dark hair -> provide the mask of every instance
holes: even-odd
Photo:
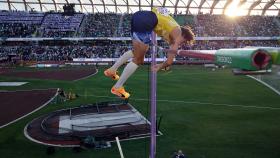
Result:
[[[186,43],[191,44],[193,44],[195,40],[194,38],[195,36],[193,32],[189,26],[184,26],[182,27],[181,28],[181,33],[184,38],[186,41]]]

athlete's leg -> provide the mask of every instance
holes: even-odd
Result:
[[[130,59],[134,56],[132,50],[128,50],[130,51],[125,52],[114,64],[110,69],[110,70],[115,71],[117,71],[119,67]]]
[[[130,50],[126,52],[114,63],[114,65],[108,69],[104,71],[105,76],[112,78],[114,80],[118,80],[119,78],[118,74],[117,73],[118,68],[123,64],[129,60],[129,59],[133,57],[133,54],[131,50]]]
[[[125,92],[124,88],[123,87],[124,84],[131,75],[132,75],[141,63],[142,65],[144,61],[144,57],[149,48],[149,46],[139,41],[135,40],[132,41],[133,45],[133,50],[134,58],[124,69],[120,77],[120,78],[111,90],[112,93],[124,98],[128,98],[129,97],[129,93]]]
[[[133,51],[134,57],[133,61],[130,62],[124,69],[121,75],[119,80],[118,81],[115,85],[114,87],[117,88],[119,88],[123,86],[123,85],[126,81],[135,71],[138,67],[138,65],[139,65],[143,64],[144,58],[145,55],[149,47],[149,46],[139,41],[135,40],[132,41],[133,45]]]

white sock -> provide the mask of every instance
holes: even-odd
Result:
[[[123,85],[126,81],[135,71],[138,67],[138,65],[131,61],[124,69],[119,79],[115,85],[114,86],[115,88],[119,88],[123,86]]]
[[[125,52],[114,64],[110,69],[114,71],[118,71],[117,70],[120,66],[126,62],[131,58],[134,56],[132,50],[128,50],[130,51]]]

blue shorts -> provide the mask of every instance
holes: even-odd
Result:
[[[152,32],[143,32],[145,33],[137,32],[132,32],[132,40],[136,40],[141,42],[145,44],[151,44]]]
[[[135,40],[142,42],[145,44],[150,44],[151,42],[152,31],[153,31],[156,26],[158,22],[158,21],[157,17],[155,13],[151,11],[138,11],[134,13],[131,20],[131,29],[132,39]]]

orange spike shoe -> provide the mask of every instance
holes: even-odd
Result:
[[[116,71],[113,71],[109,69],[108,69],[104,71],[104,75],[112,79],[113,80],[118,80],[119,78],[119,76]]]
[[[123,99],[128,99],[130,95],[129,93],[125,91],[124,87],[117,88],[113,87],[112,86],[111,93],[120,97]]]

